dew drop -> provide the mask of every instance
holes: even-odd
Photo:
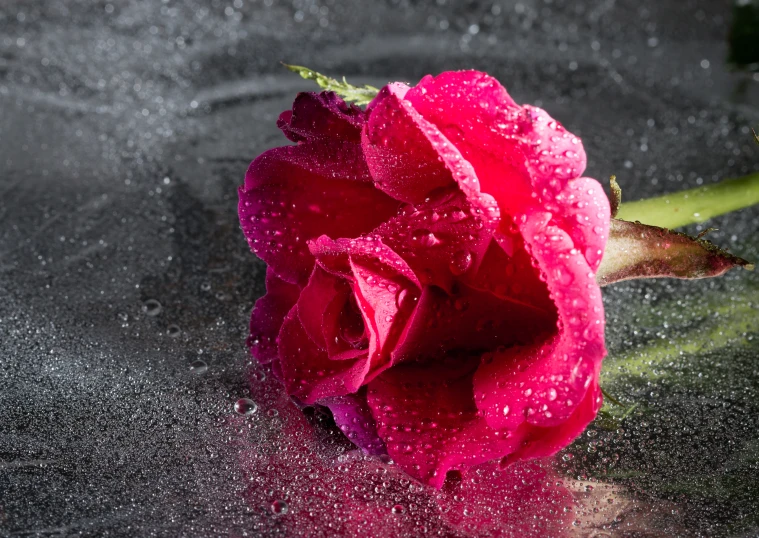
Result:
[[[162,306],[157,300],[153,299],[148,299],[142,306],[142,311],[147,315],[153,317],[158,315],[162,310]]]
[[[289,506],[285,501],[281,500],[274,500],[270,506],[270,509],[273,514],[277,516],[281,516],[287,514],[289,510]]]
[[[405,513],[405,507],[401,504],[395,504],[392,509],[392,513],[398,515]]]
[[[201,375],[206,373],[208,369],[208,364],[204,361],[199,359],[194,361],[190,365],[190,372],[196,375]]]
[[[453,274],[457,276],[462,274],[466,272],[471,266],[472,262],[472,254],[467,250],[463,249],[456,252],[453,256],[453,258],[450,264],[450,269]]]
[[[167,333],[169,337],[175,338],[181,335],[181,330],[179,326],[175,324],[174,324],[167,326]]]
[[[234,408],[235,412],[239,414],[248,416],[253,414],[257,411],[258,407],[256,403],[252,400],[248,398],[241,398],[234,404]]]

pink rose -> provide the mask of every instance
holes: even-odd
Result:
[[[609,203],[598,181],[581,176],[587,162],[581,141],[538,107],[517,105],[498,81],[481,72],[463,71],[425,77],[413,88],[397,82],[384,87],[364,112],[328,92],[298,94],[291,111],[283,112],[277,123],[294,145],[267,150],[250,165],[240,195],[240,223],[252,250],[267,263],[267,294],[257,302],[252,315],[249,345],[260,363],[269,363],[291,396],[304,403],[330,406],[339,426],[358,445],[373,453],[387,452],[409,475],[440,488],[449,470],[465,471],[471,466],[499,458],[503,464],[550,455],[570,443],[595,416],[602,401],[597,379],[605,352],[603,304],[595,277],[609,232]]]

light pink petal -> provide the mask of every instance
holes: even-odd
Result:
[[[479,193],[479,183],[471,165],[462,158],[460,153],[440,132],[436,127],[424,119],[403,96],[409,88],[403,84],[395,83],[383,88],[371,105],[369,117],[362,134],[362,142],[367,163],[377,187],[396,199],[411,203],[423,202],[434,190],[457,185],[466,193]]]
[[[267,294],[258,299],[251,314],[250,327],[250,335],[247,342],[253,356],[262,364],[267,364],[278,358],[278,352],[276,340],[285,317],[297,300],[300,292],[300,288],[281,279],[271,270],[267,268],[266,279]]]
[[[402,364],[384,372],[368,384],[368,403],[377,424],[378,433],[385,443],[388,453],[398,465],[414,478],[438,488],[443,485],[448,471],[453,469],[463,471],[474,465],[497,458],[516,450],[519,439],[492,429],[479,415],[477,407],[472,397],[472,375],[478,361],[461,358],[429,365]]]
[[[358,393],[341,396],[326,398],[317,403],[327,406],[331,410],[336,424],[347,437],[356,445],[368,454],[377,455],[385,454],[386,450],[384,444],[377,434],[376,424],[367,403],[366,394],[366,389],[362,388]]]
[[[360,146],[354,143],[331,141],[276,148],[262,154],[251,164],[246,175],[245,184],[239,191],[239,213],[241,226],[253,252],[263,259],[281,279],[305,285],[315,261],[308,249],[307,241],[323,234],[333,237],[356,237],[366,233],[396,214],[398,203],[373,187],[369,181]]]
[[[309,141],[320,138],[326,138],[334,140],[360,141],[361,129],[365,120],[365,114],[360,108],[353,105],[349,105],[333,92],[302,92],[297,95],[293,104],[292,110],[287,110],[280,115],[277,124],[287,138],[295,142]]]
[[[606,353],[604,345],[604,317],[600,290],[583,254],[573,247],[572,240],[563,230],[548,224],[551,214],[536,212],[525,216],[519,227],[532,255],[542,272],[558,312],[559,320],[558,335],[545,342],[486,354],[474,378],[474,391],[477,404],[491,427],[514,431],[524,422],[537,426],[558,426],[567,420],[584,399],[590,386],[597,381],[601,362]]]
[[[286,317],[278,338],[279,354],[283,380],[288,393],[309,405],[325,397],[349,394],[357,391],[363,382],[368,366],[368,361],[366,355],[352,359],[338,361],[330,359],[326,352],[318,347],[304,330],[298,315],[298,307],[296,304]]]

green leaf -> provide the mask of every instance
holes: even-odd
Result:
[[[705,240],[658,227],[615,219],[611,219],[609,237],[601,264],[595,277],[601,286],[630,279],[668,277],[687,279],[704,278],[718,276],[736,266],[753,269],[752,264],[721,249]]]
[[[283,64],[286,68],[295,73],[299,74],[302,78],[315,81],[318,86],[324,90],[333,91],[348,102],[352,102],[360,106],[370,103],[380,90],[370,85],[356,86],[348,83],[344,76],[342,81],[329,77],[302,66]]]
[[[739,178],[730,179],[714,184],[638,201],[624,203],[620,207],[616,218],[627,221],[638,221],[648,224],[665,228],[675,228],[695,223],[699,223],[720,215],[754,205],[759,203],[759,172]]]

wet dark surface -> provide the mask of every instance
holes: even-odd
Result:
[[[248,379],[247,324],[253,301],[263,293],[264,265],[249,252],[236,220],[237,190],[249,161],[265,149],[285,143],[274,122],[298,91],[313,88],[278,64],[283,60],[376,85],[457,68],[477,68],[494,74],[520,102],[538,103],[583,139],[589,159],[588,175],[602,179],[615,172],[628,200],[699,185],[759,170],[759,153],[748,128],[759,125],[759,78],[726,67],[730,4],[722,1],[534,0],[491,2],[223,1],[3,1],[0,12],[0,536],[160,536],[439,535],[444,536],[525,535],[514,519],[480,530],[431,513],[442,501],[432,492],[411,485],[381,461],[360,459],[323,416],[301,417],[270,376]],[[633,282],[605,289],[610,357],[605,364],[604,387],[637,409],[620,423],[605,415],[555,461],[558,472],[585,503],[567,534],[630,536],[759,536],[759,279],[755,273],[736,271],[711,282]],[[759,209],[748,209],[715,220],[711,240],[750,260],[759,260]],[[249,417],[236,415],[232,405],[240,397],[253,397],[259,409]],[[344,522],[365,512],[377,525],[370,530]],[[351,480],[334,478],[338,461],[356,466]],[[372,494],[373,477],[384,468],[393,479]],[[349,502],[334,491],[349,489],[365,493]],[[272,502],[288,501],[286,514]],[[297,456],[306,444],[312,455]]]

